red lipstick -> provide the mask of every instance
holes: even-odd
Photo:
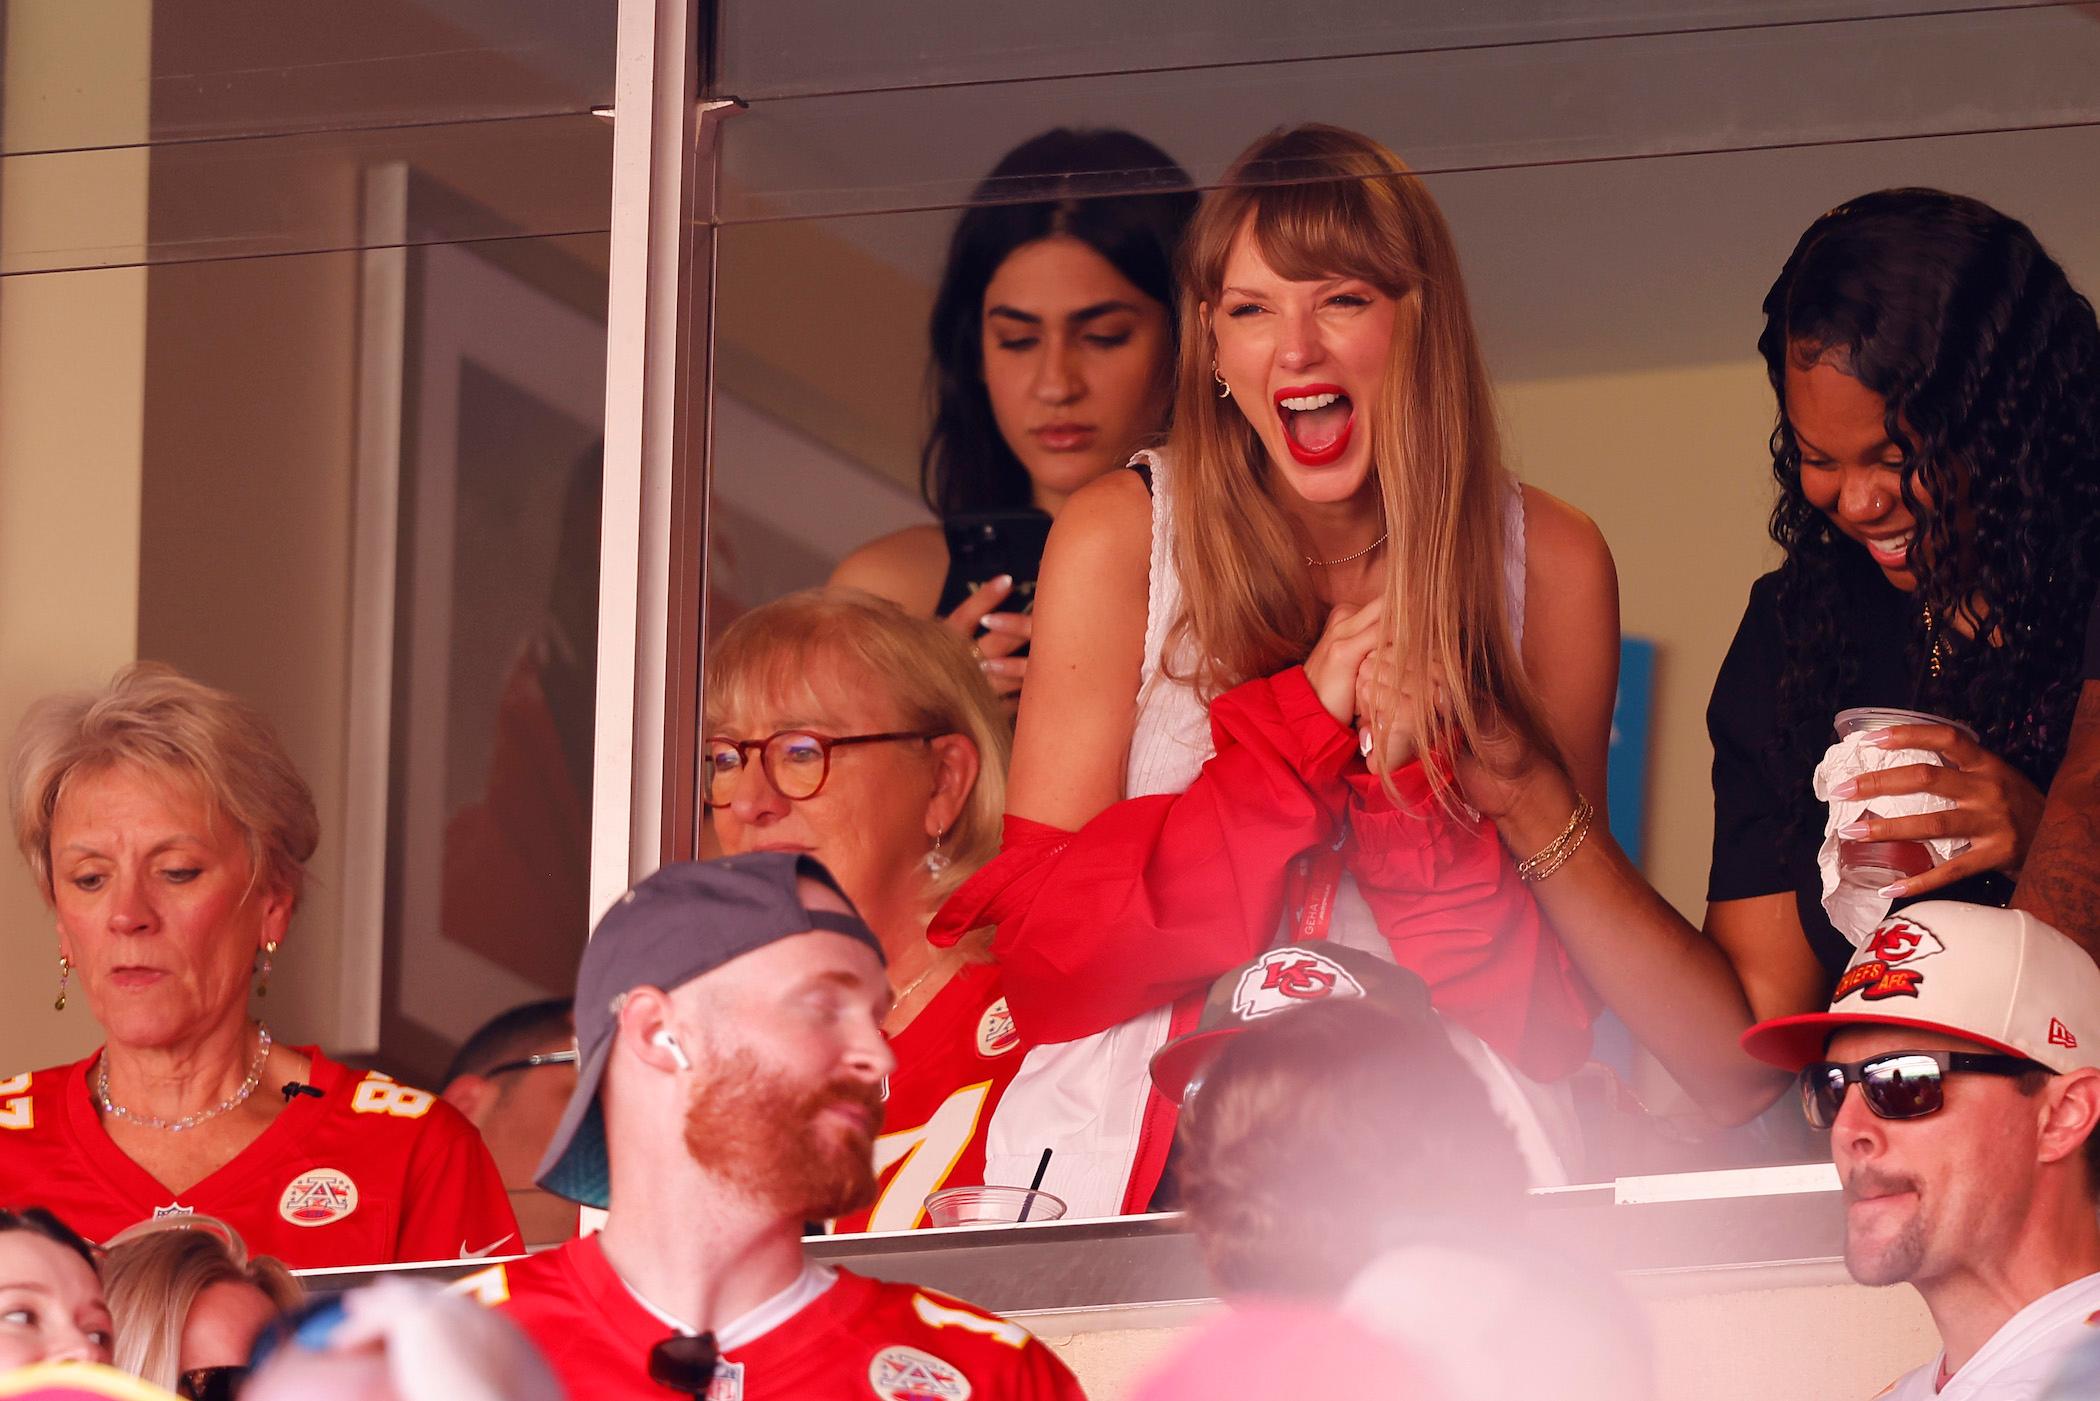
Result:
[[[1346,393],[1341,386],[1324,383],[1301,385],[1279,389],[1274,395],[1275,405],[1283,427],[1287,447],[1294,459],[1301,465],[1315,467],[1328,465],[1339,459],[1346,451],[1353,435],[1354,406],[1351,400],[1348,416],[1331,442],[1317,449],[1307,447],[1299,442],[1292,428],[1292,414],[1306,411],[1287,408],[1284,401],[1332,394],[1346,398]]]

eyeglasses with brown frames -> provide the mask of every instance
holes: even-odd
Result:
[[[783,730],[758,740],[737,740],[723,736],[709,737],[703,745],[703,785],[709,807],[728,806],[734,795],[735,783],[755,750],[767,780],[785,798],[795,802],[817,796],[828,777],[832,750],[842,746],[901,741],[928,741],[944,732],[888,732],[843,736],[828,736],[805,730]]]

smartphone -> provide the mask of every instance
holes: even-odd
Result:
[[[982,584],[1004,573],[1014,577],[1014,589],[998,611],[1027,612],[1032,609],[1038,572],[1052,520],[1047,514],[1032,510],[962,514],[943,521],[951,563],[950,580],[960,580],[963,592],[954,598],[943,597],[939,610],[944,616]]]

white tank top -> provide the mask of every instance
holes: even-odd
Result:
[[[1182,591],[1172,553],[1174,509],[1173,474],[1166,454],[1152,449],[1136,455],[1150,467],[1152,492],[1152,531],[1145,647],[1136,718],[1126,763],[1125,798],[1185,791],[1213,752],[1207,707],[1193,685],[1169,677],[1165,664],[1168,635],[1182,604]],[[1505,569],[1508,608],[1514,642],[1521,646],[1524,626],[1526,534],[1521,488],[1512,482],[1505,512]],[[1190,641],[1184,636],[1174,670],[1185,676],[1193,672]]]

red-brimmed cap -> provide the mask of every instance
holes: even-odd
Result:
[[[1888,916],[1858,950],[1837,983],[1828,1011],[1774,1018],[1751,1027],[1740,1039],[1744,1051],[1761,1060],[1792,1072],[1822,1058],[1831,1033],[1850,1026],[1895,1026],[1960,1037],[2061,1072],[2100,1064],[2100,966],[2074,941],[2025,912],[1945,901],[1915,904]]]

